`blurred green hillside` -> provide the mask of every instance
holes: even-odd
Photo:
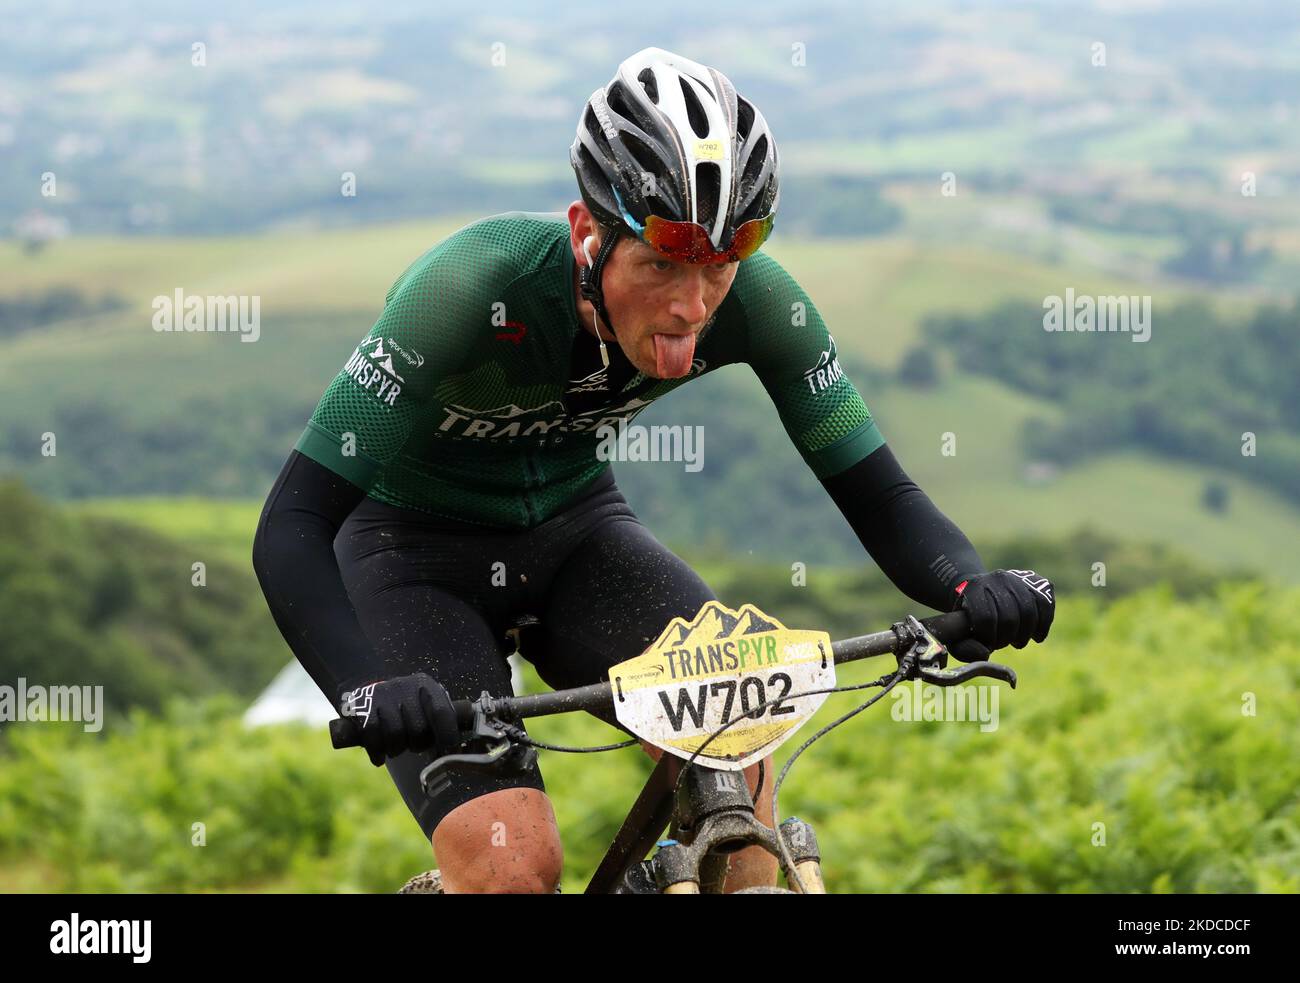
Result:
[[[246,554],[242,564],[200,544],[192,546],[125,520],[96,516],[82,517],[46,503],[15,482],[0,482],[0,600],[0,684],[11,685],[21,676],[38,685],[103,686],[105,709],[118,714],[137,707],[159,709],[170,699],[228,693],[249,698],[260,692],[281,668],[288,657],[255,584]]]

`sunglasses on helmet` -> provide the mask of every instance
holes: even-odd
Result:
[[[775,213],[743,223],[736,231],[728,247],[720,250],[715,249],[705,228],[695,222],[670,220],[656,215],[650,215],[644,224],[638,223],[626,209],[616,189],[612,189],[627,224],[637,235],[639,239],[667,258],[692,264],[710,264],[742,261],[752,255],[770,235]]]

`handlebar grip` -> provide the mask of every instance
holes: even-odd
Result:
[[[456,712],[458,727],[463,731],[468,731],[473,728],[476,708],[476,701],[466,700],[453,700],[452,704]]]
[[[345,716],[333,719],[329,723],[330,738],[333,749],[341,749],[362,746],[361,735],[361,723],[356,716]],[[475,709],[475,701],[465,700],[453,700],[452,704],[456,712],[458,726],[463,730],[469,730],[473,725]]]
[[[935,616],[921,620],[922,624],[945,645],[950,645],[955,642],[962,641],[970,637],[971,627],[968,613],[962,609],[952,612]]]
[[[340,717],[330,720],[329,727],[331,742],[334,750],[361,746],[360,735],[360,726],[356,717]]]

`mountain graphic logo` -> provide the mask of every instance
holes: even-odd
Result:
[[[405,382],[404,378],[398,374],[394,367],[391,354],[384,349],[384,339],[381,337],[374,339],[375,345],[374,351],[368,357],[389,375],[400,382]]]
[[[813,375],[819,370],[823,370],[833,361],[837,358],[837,352],[833,337],[828,335],[828,339],[829,345],[828,349],[821,352],[818,360],[815,365],[804,372],[805,377]]]
[[[653,647],[657,647],[667,642],[676,648],[691,647],[729,638],[777,630],[783,630],[786,626],[749,604],[743,605],[737,612],[716,601],[706,603],[690,622],[680,618],[673,619]]]
[[[563,402],[556,400],[552,400],[538,406],[525,408],[512,403],[488,409],[479,409],[456,404],[449,404],[452,409],[471,417],[485,417],[495,419],[511,419],[521,416],[536,413],[562,413],[564,409]]]
[[[599,415],[620,415],[628,413],[650,404],[650,401],[643,400],[633,397],[620,406],[594,409],[577,414],[579,417]]]

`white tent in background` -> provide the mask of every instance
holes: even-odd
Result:
[[[320,691],[297,660],[293,660],[279,673],[243,715],[244,726],[251,727],[292,722],[324,727],[338,715],[337,711]],[[523,692],[523,684],[516,655],[510,658],[512,668],[512,686],[516,695]]]
[[[298,661],[293,659],[283,668],[243,715],[243,723],[248,727],[294,722],[324,727],[338,715],[337,711],[320,691]]]

